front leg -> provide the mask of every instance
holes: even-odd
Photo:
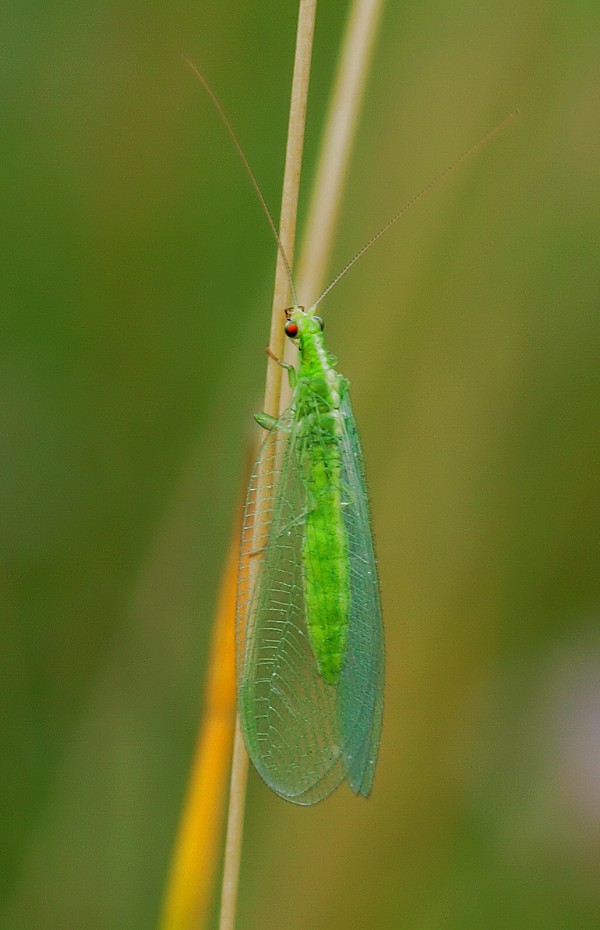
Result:
[[[294,366],[281,360],[273,353],[268,345],[265,350],[269,358],[270,358],[287,371],[288,375],[289,383],[291,390],[294,390],[296,385],[296,370]]]
[[[278,422],[277,418],[272,416],[265,413],[258,413],[253,416],[257,424],[268,431],[274,429]]]
[[[290,388],[293,392],[297,384],[296,370],[294,366],[281,360],[267,347],[265,351],[270,358],[287,371]],[[269,431],[273,429],[278,422],[278,418],[265,413],[257,413],[253,417],[261,427]]]

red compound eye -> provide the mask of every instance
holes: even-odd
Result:
[[[299,330],[298,324],[290,319],[285,325],[284,330],[287,336],[293,339],[293,338],[297,337]]]

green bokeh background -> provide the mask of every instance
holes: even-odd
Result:
[[[323,306],[329,342],[350,380],[365,451],[381,572],[388,648],[385,720],[378,773],[371,800],[357,800],[345,789],[312,810],[285,805],[251,775],[240,901],[240,929],[399,928],[441,930],[597,928],[600,924],[599,402],[600,398],[600,9],[596,2],[434,2],[388,5],[370,79],[331,274],[398,207],[516,106],[521,116],[498,140],[430,195],[351,272]],[[275,247],[223,127],[180,57],[187,53],[206,73],[230,114],[272,209],[278,209],[296,14],[292,3],[9,2],[0,15],[1,79],[0,655],[2,835],[0,925],[8,930],[142,930],[154,926],[194,741],[214,604],[264,372]],[[319,10],[309,111],[304,201],[305,205],[347,3],[322,0]]]

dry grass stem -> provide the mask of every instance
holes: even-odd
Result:
[[[289,120],[279,234],[283,249],[291,267],[293,262],[297,209],[304,139],[307,102],[316,9],[316,0],[301,0],[300,4]],[[248,760],[238,720],[236,719],[228,820],[224,866],[219,930],[234,930],[241,855]],[[282,357],[284,335],[281,323],[281,309],[287,305],[290,284],[284,258],[278,253],[275,280],[269,345],[275,355]],[[263,410],[275,415],[279,409],[282,379],[280,366],[269,358]],[[254,518],[260,522],[258,513]]]
[[[316,0],[305,0],[300,4],[295,62],[290,109],[280,221],[280,239],[291,267],[293,267],[296,225],[310,70],[310,65],[316,13]],[[282,325],[282,309],[288,306],[290,289],[287,271],[282,255],[278,251],[273,298],[269,345],[274,355],[279,358],[283,357],[285,336]],[[268,364],[263,409],[268,413],[275,416],[279,413],[281,392],[282,368],[270,359]]]
[[[384,0],[354,0],[347,22],[332,95],[325,127],[315,182],[312,190],[307,223],[303,239],[299,265],[298,290],[302,300],[314,300],[321,289],[331,250],[362,101]],[[291,399],[288,385],[284,382],[281,393],[280,409],[287,407]],[[293,362],[297,351],[288,339],[284,349],[284,356],[287,362]]]
[[[312,194],[299,265],[298,288],[303,300],[314,300],[322,288],[344,189],[350,157],[382,8],[384,0],[354,0],[348,20],[326,124],[316,178]]]

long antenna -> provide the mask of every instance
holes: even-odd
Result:
[[[298,300],[290,264],[276,226],[258,182],[230,121],[218,99],[206,79],[191,60],[184,57],[186,63],[203,86],[223,123],[236,149],[261,205],[277,244],[286,270],[294,305],[298,306]]]
[[[409,210],[451,173],[485,146],[509,124],[518,114],[518,109],[510,113],[493,129],[478,142],[459,156],[410,200],[370,238],[345,266],[341,270],[311,306],[312,311],[323,299],[337,284],[340,280],[367,251]]]

